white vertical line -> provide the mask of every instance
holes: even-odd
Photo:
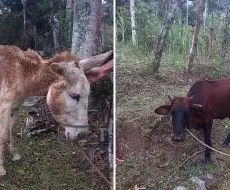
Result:
[[[116,188],[116,43],[115,45],[116,41],[116,0],[113,0],[113,42],[114,60],[114,64],[113,81],[113,116],[114,120],[113,129],[113,158],[114,156],[113,163],[113,189],[115,190]]]

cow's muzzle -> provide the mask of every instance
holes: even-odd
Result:
[[[177,142],[185,141],[184,140],[184,134],[183,133],[177,134],[172,133],[171,137],[172,141]]]

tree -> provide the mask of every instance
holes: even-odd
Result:
[[[210,30],[210,35],[209,40],[208,51],[209,65],[211,65],[211,60],[213,56],[213,52],[214,46],[213,48],[214,36],[214,25],[213,12],[212,14],[212,18]]]
[[[225,59],[227,51],[228,38],[228,34],[230,33],[228,33],[230,21],[230,13],[228,5],[226,9],[225,23],[223,33],[223,39],[221,43],[221,63],[223,63]]]
[[[78,54],[79,58],[82,59],[95,55],[99,54],[101,51],[101,34],[100,30],[101,24],[101,15],[102,1],[100,0],[86,0],[82,1],[75,1],[74,13],[73,22],[72,45],[72,52]]]
[[[72,30],[73,13],[74,1],[75,0],[67,0],[66,3],[66,17],[65,19],[67,27],[67,34],[68,44],[71,44]]]
[[[188,25],[189,11],[189,0],[186,0],[186,25]]]
[[[204,24],[204,28],[206,25],[207,11],[208,7],[208,0],[205,0],[205,6],[203,16],[204,22],[203,26]]]
[[[196,0],[196,18],[194,30],[192,42],[192,47],[191,47],[187,62],[187,73],[191,73],[191,70],[193,66],[193,60],[195,56],[195,54],[197,49],[198,39],[200,25],[200,21],[201,5],[201,1],[203,0]]]
[[[132,40],[133,44],[136,44],[136,36],[135,21],[135,9],[134,8],[135,4],[134,0],[130,0],[130,7],[131,21],[132,35]]]
[[[179,7],[181,7],[181,4],[176,1],[172,4],[171,3],[171,8],[167,11],[167,15],[162,26],[162,28],[160,36],[159,35],[158,40],[155,51],[154,68],[155,66],[154,70],[158,70],[160,65],[161,58],[163,53],[164,47],[165,42],[168,35],[168,33],[173,22],[174,18],[174,16]]]
[[[50,3],[51,10],[50,23],[52,30],[53,36],[54,48],[56,53],[58,50],[58,45],[59,47],[58,41],[57,37],[58,39],[59,25],[59,21],[55,13],[56,13],[58,7],[57,6],[57,2],[55,0],[51,0]]]

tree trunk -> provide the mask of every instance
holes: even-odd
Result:
[[[171,10],[170,8],[168,12],[167,11],[167,15],[162,26],[162,28],[160,36],[158,37],[158,41],[156,46],[155,53],[154,68],[155,71],[159,70],[161,58],[163,53],[165,41],[166,41],[169,30],[173,22],[175,13],[177,11],[178,5],[176,0],[173,5],[172,3]]]
[[[100,0],[84,0],[80,1],[75,1],[74,13],[73,22],[72,46],[72,52],[77,54],[80,59],[82,59],[95,55],[99,54],[101,51],[101,35],[100,31],[101,19],[101,13],[102,1]]]
[[[74,0],[67,0],[66,5],[66,17],[65,19],[67,27],[67,37],[68,45],[71,46],[72,32],[72,28],[73,14]]]
[[[50,3],[51,10],[50,23],[52,30],[53,36],[54,48],[56,53],[58,50],[58,45],[59,47],[57,36],[58,38],[59,26],[59,21],[55,14],[55,13],[57,9],[57,2],[55,0],[51,0]]]
[[[203,18],[204,18],[204,28],[206,25],[206,20],[207,14],[208,4],[208,0],[205,0],[205,6]]]
[[[193,60],[195,56],[195,54],[197,50],[198,38],[200,25],[200,21],[201,5],[201,1],[203,0],[196,0],[196,18],[193,37],[192,43],[192,47],[191,47],[187,62],[187,73],[191,74],[191,70],[193,66]]]
[[[186,5],[186,24],[188,27],[188,22],[189,8],[189,0],[187,0]]]
[[[223,39],[221,43],[221,62],[222,64],[225,60],[226,55],[227,51],[228,37],[228,33],[230,21],[229,19],[230,17],[230,13],[228,9],[227,7],[227,10],[225,24],[223,34]]]
[[[22,0],[23,6],[23,21],[24,29],[23,34],[25,38],[26,30],[26,0]]]
[[[211,62],[213,55],[213,48],[214,34],[214,27],[213,12],[212,15],[212,26],[210,28],[210,36],[209,40],[208,53],[209,62],[209,66],[211,66]]]
[[[136,36],[135,21],[135,10],[134,6],[135,8],[135,4],[134,0],[130,0],[130,6],[131,20],[132,34],[132,42],[135,46],[136,42]]]
[[[116,24],[119,25],[120,30],[121,28],[122,38],[121,43],[124,43],[125,41],[125,28],[124,15],[123,17],[122,12],[117,11],[117,20],[121,21]]]

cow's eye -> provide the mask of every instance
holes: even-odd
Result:
[[[80,94],[74,93],[69,93],[69,96],[73,99],[79,101],[80,99]]]

